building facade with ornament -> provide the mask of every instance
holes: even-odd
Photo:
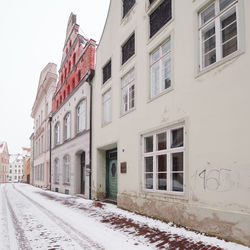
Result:
[[[76,21],[76,15],[71,12],[66,31],[66,36],[63,48],[63,52],[61,64],[59,70],[59,77],[55,93],[53,97],[53,112],[51,125],[52,127],[52,140],[51,167],[52,165],[51,178],[52,190],[63,193],[70,194],[80,194],[84,197],[89,198],[89,168],[90,160],[89,156],[90,138],[90,107],[91,103],[90,98],[90,85],[94,74],[95,52],[96,44],[94,40],[86,38],[79,33],[79,26]]]

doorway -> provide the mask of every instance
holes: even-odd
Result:
[[[83,152],[80,156],[80,160],[81,176],[80,174],[81,181],[80,179],[81,187],[81,194],[85,194],[85,182],[86,178],[85,173],[85,152]]]
[[[106,152],[106,197],[110,199],[115,200],[117,199],[117,149],[113,149]]]

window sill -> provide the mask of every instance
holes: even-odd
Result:
[[[103,88],[101,89],[106,88],[106,86],[107,86],[111,83],[112,77],[110,77],[106,82],[102,83],[101,88]]]
[[[134,61],[132,60],[136,57],[136,53],[134,53],[125,63],[121,65],[120,70],[122,70],[132,61]]]
[[[219,61],[209,66],[208,66],[205,68],[197,72],[196,71],[195,78],[197,78],[201,76],[206,73],[211,71],[234,59],[235,59],[244,53],[244,51],[239,50],[231,54]]]
[[[121,118],[136,110],[136,107],[134,107],[129,110],[125,112],[120,114],[120,118]]]
[[[70,186],[70,183],[63,183],[64,186]]]
[[[151,96],[148,100],[147,103],[153,102],[155,100],[170,92],[174,90],[173,86],[172,86],[168,88],[157,95],[151,98]]]
[[[111,120],[110,122],[104,123],[103,122],[101,127],[103,128],[107,126],[113,122]]]

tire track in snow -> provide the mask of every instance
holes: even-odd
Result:
[[[39,203],[29,197],[13,185],[13,189],[24,197],[33,204],[41,211],[46,215],[62,229],[84,249],[106,249],[98,243],[92,240],[84,234],[73,227],[68,223],[64,221]]]
[[[1,213],[2,217],[1,220],[2,230],[0,232],[6,240],[4,240],[4,246],[6,249],[10,249],[10,245],[9,232],[8,222],[7,215],[6,200],[4,198],[4,193],[2,185],[0,185],[2,201],[1,199]]]
[[[26,239],[25,233],[20,224],[9,200],[5,188],[4,191],[4,196],[6,200],[8,209],[9,210],[14,227],[16,235],[18,246],[20,250],[32,250],[32,249],[27,238]]]

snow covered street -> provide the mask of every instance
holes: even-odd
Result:
[[[192,232],[185,229],[176,227],[170,223],[168,224],[119,209],[114,205],[93,201],[85,200],[81,198],[42,190],[26,184],[0,184],[0,250],[14,249],[26,250],[31,249],[63,249],[67,250],[74,249],[193,249],[250,249],[241,245],[216,239]]]

